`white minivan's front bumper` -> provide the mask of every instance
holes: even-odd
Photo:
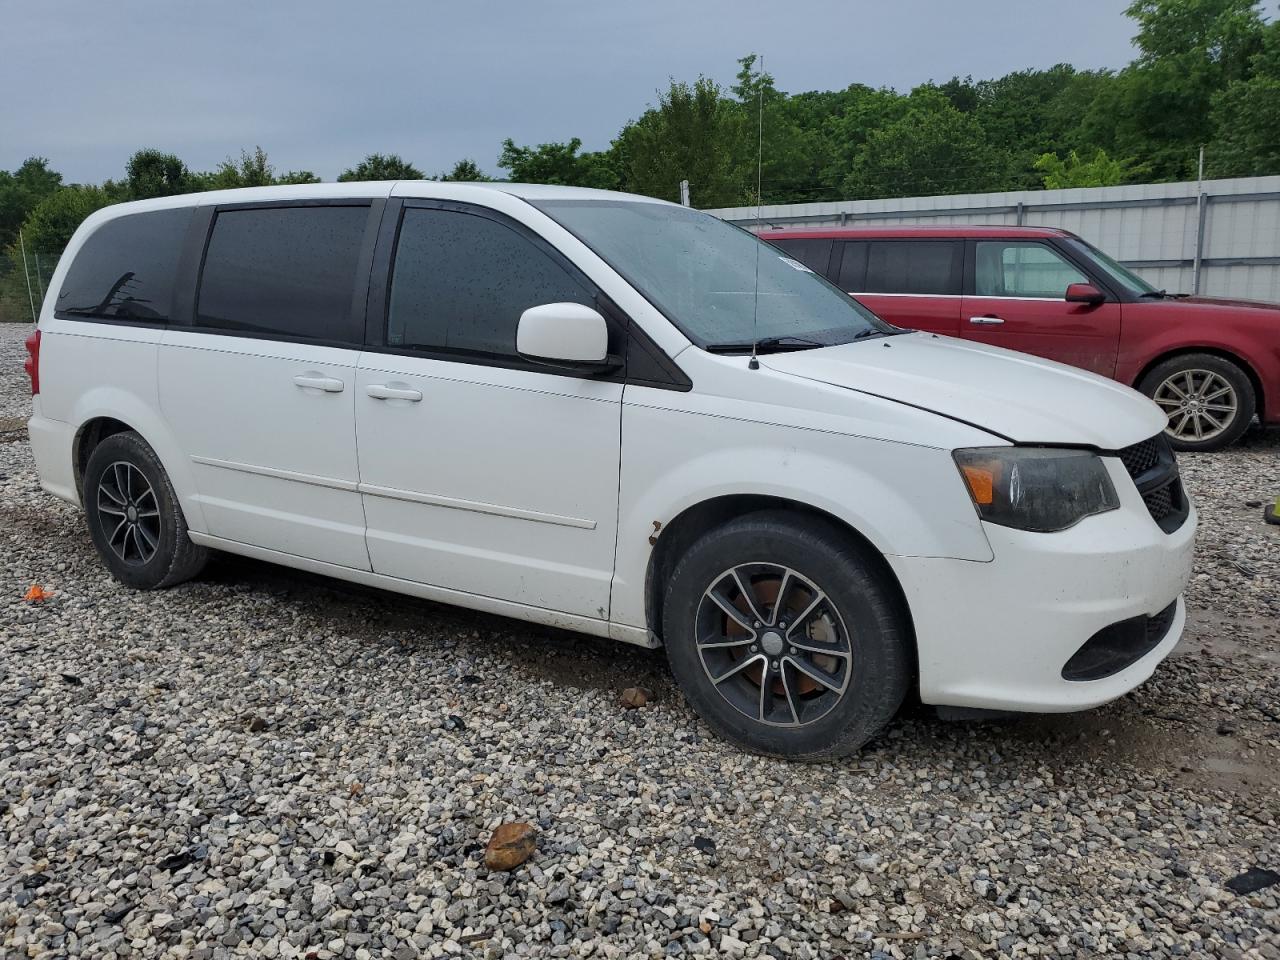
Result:
[[[1108,460],[1108,467],[1121,501],[1120,509],[1087,519],[1065,531],[1050,534],[1026,532],[983,523],[995,557],[989,562],[897,556],[887,557],[903,586],[913,617],[918,649],[921,699],[928,704],[1015,711],[1062,712],[1087,709],[1115,699],[1146,680],[1177,643],[1187,618],[1181,594],[1190,576],[1197,518],[1193,505],[1183,525],[1169,535],[1158,527],[1119,460]],[[1063,667],[1097,631],[1132,618],[1158,615],[1176,602],[1172,620],[1160,643],[1123,669],[1097,680],[1064,680]]]

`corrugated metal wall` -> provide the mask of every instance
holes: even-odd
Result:
[[[1201,261],[1199,292],[1206,295],[1280,301],[1280,176],[1204,181],[1199,199],[1195,182],[1109,187],[764,206],[759,213],[764,224],[774,227],[915,224],[1015,224],[1062,227],[1078,234],[1127,264],[1157,287],[1176,292],[1193,292],[1197,252]],[[706,211],[748,227],[756,222],[756,207],[740,207]]]

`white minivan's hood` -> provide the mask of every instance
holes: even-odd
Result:
[[[1017,443],[1086,445],[1108,450],[1119,449],[1156,435],[1167,425],[1165,416],[1154,403],[1132,389],[1085,371],[1020,353],[926,333],[911,333],[818,349],[765,355],[759,361],[770,369],[902,402],[975,425]]]

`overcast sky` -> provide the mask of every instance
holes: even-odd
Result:
[[[0,166],[11,170],[29,155],[47,156],[68,181],[93,182],[120,176],[129,153],[148,145],[176,153],[193,169],[209,169],[243,147],[264,146],[277,170],[309,169],[328,181],[369,152],[397,152],[430,174],[446,170],[459,158],[471,157],[493,175],[503,137],[531,144],[580,136],[586,149],[602,149],[628,119],[638,116],[672,77],[691,81],[701,72],[726,85],[732,82],[738,56],[758,50],[781,90],[838,89],[855,82],[906,90],[919,82],[968,75],[981,79],[1064,61],[1087,68],[1121,67],[1131,59],[1133,24],[1122,15],[1128,0],[1039,0],[818,0],[814,2],[737,0],[551,0],[394,3],[371,0],[164,2],[81,0],[0,1]]]

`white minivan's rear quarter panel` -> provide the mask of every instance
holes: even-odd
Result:
[[[171,480],[191,529],[203,530],[203,516],[193,495],[195,490],[187,454],[162,416],[157,393],[158,346],[164,331],[160,327],[66,320],[47,315],[41,319],[40,389],[37,417],[65,425],[66,429],[39,423],[32,424],[33,443],[43,483],[49,483],[54,493],[77,502],[74,473],[68,480],[64,472],[72,468],[76,438],[86,425],[100,417],[119,421],[139,433],[155,451]],[[54,450],[54,436],[63,448]]]

